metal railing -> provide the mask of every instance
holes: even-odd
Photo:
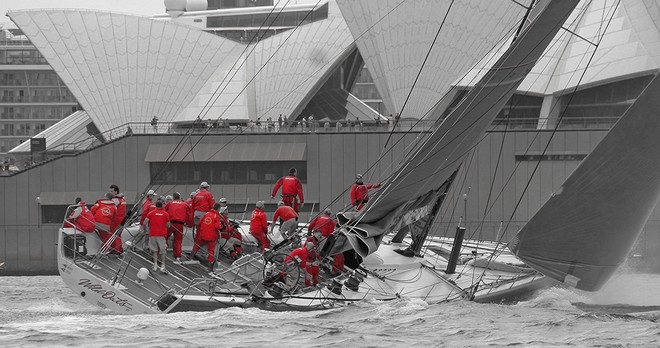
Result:
[[[391,122],[377,122],[373,120],[357,122],[353,121],[316,121],[306,122],[280,123],[276,121],[257,123],[230,124],[210,121],[199,121],[192,123],[186,123],[158,122],[154,124],[147,122],[130,122],[75,142],[66,142],[41,153],[35,153],[21,160],[0,163],[0,175],[12,175],[35,165],[60,157],[86,151],[127,136],[138,135],[180,135],[233,134],[314,133],[360,133],[397,132],[426,132],[434,125],[434,121],[407,119],[399,121],[396,126]],[[515,131],[548,130],[554,129],[556,120],[532,119],[496,119],[488,131]],[[588,118],[564,118],[559,126],[559,130],[608,130],[620,117],[590,117]]]

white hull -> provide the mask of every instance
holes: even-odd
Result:
[[[203,311],[229,307],[256,307],[266,310],[317,310],[340,307],[361,300],[391,300],[399,298],[417,298],[432,303],[460,300],[493,301],[527,292],[542,283],[544,277],[521,264],[507,251],[498,251],[496,261],[492,265],[499,265],[500,270],[488,269],[468,263],[469,256],[488,257],[497,246],[493,243],[465,242],[462,251],[464,264],[457,264],[455,274],[446,274],[447,261],[445,257],[451,248],[451,238],[433,238],[425,257],[404,257],[394,250],[405,248],[407,244],[382,244],[378,251],[364,260],[356,283],[350,286],[351,271],[334,278],[339,286],[332,291],[332,279],[321,280],[319,286],[302,288],[298,285],[294,290],[274,295],[260,283],[265,278],[261,254],[255,253],[246,258],[251,263],[241,264],[241,259],[232,265],[231,260],[222,257],[214,274],[207,273],[206,266],[195,261],[176,265],[168,253],[167,267],[170,274],[166,275],[149,270],[149,278],[141,282],[137,275],[139,268],[151,269],[151,256],[138,248],[129,249],[122,258],[108,255],[95,257],[101,244],[96,234],[85,233],[87,254],[83,256],[65,252],[64,237],[73,233],[73,229],[61,229],[58,256],[60,273],[67,286],[93,305],[123,314],[162,313],[181,311]],[[246,249],[254,248],[252,236],[244,233],[244,245]],[[130,240],[137,235],[134,228],[124,232],[124,240]],[[191,242],[185,242],[183,250],[190,250]],[[281,241],[281,236],[277,232],[275,242]],[[481,284],[476,291],[472,284]]]

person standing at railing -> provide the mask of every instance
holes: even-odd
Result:
[[[150,123],[154,130],[154,133],[158,133],[157,129],[158,121],[158,120],[157,116],[153,116],[153,117]]]

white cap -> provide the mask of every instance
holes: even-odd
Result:
[[[191,197],[195,196],[197,192],[196,191],[192,191],[190,194]]]
[[[209,187],[209,184],[206,182],[202,182],[200,185],[200,187]]]
[[[277,205],[280,206],[282,206],[286,204],[282,201],[279,201]]]
[[[222,203],[227,203],[227,199],[223,197],[224,198],[220,198],[219,202]]]
[[[256,207],[259,208],[264,208],[264,201],[257,201],[256,203]]]
[[[153,190],[149,190],[147,193],[147,195],[153,195],[151,196],[156,195],[158,194]]]

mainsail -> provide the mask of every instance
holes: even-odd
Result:
[[[660,98],[660,79],[656,76],[637,100],[626,112],[599,144],[571,175],[562,186],[520,231],[510,243],[511,250],[527,264],[548,276],[583,290],[596,291],[608,280],[619,265],[623,263],[660,197],[660,148],[657,137],[660,132]]]
[[[427,207],[421,207],[419,202],[427,202],[432,206],[443,194],[441,189],[459,168],[466,154],[482,135],[528,73],[532,68],[577,4],[579,0],[561,1],[551,1],[528,27],[527,26],[505,53],[476,85],[450,115],[448,115],[426,140],[415,149],[410,157],[385,183],[383,187],[360,213],[355,215],[344,214],[343,219],[350,221],[350,226],[346,236],[353,249],[361,256],[365,256],[375,251],[385,234],[400,226],[402,220],[407,219],[411,221],[422,218],[422,214],[434,210]]]

